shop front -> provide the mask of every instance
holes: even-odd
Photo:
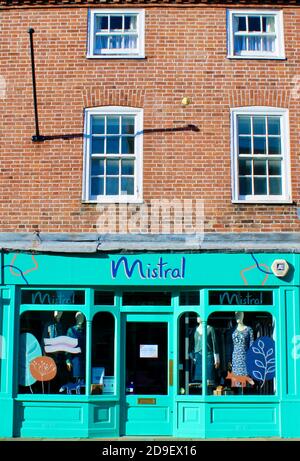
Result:
[[[2,253],[0,332],[0,412],[0,437],[47,437],[55,438],[78,437],[165,436],[200,438],[231,437],[300,437],[300,366],[299,255],[294,253],[267,253],[177,252],[153,253],[37,254],[27,252],[13,253]]]

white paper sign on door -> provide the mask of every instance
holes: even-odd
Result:
[[[140,358],[158,358],[158,345],[145,345],[141,344],[140,347]]]

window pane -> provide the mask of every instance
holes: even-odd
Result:
[[[92,153],[95,154],[103,154],[104,152],[104,138],[100,137],[93,137],[92,140]]]
[[[266,153],[266,138],[264,137],[254,137],[254,155],[265,155]]]
[[[280,118],[278,117],[268,117],[268,134],[271,135],[279,135],[281,134],[280,123]]]
[[[238,133],[241,134],[251,134],[251,118],[248,116],[239,116],[238,119]]]
[[[97,31],[108,30],[108,16],[101,16],[97,15],[96,18],[96,29]]]
[[[136,23],[137,25],[137,17],[135,16],[125,16],[125,20],[124,27],[125,31],[132,30],[136,30],[137,28]]]
[[[265,117],[255,117],[257,116],[253,117],[253,134],[256,135],[262,135],[266,134],[266,128]]]
[[[281,161],[271,160],[269,160],[269,175],[281,175]]]
[[[137,47],[137,36],[133,35],[126,35],[128,36],[124,36],[124,48],[127,49],[136,49]]]
[[[149,291],[145,292],[135,291],[123,292],[123,298],[122,302],[123,306],[127,305],[128,306],[142,306],[146,305],[155,306],[170,306],[172,301],[172,292],[165,292]]]
[[[99,52],[104,49],[109,49],[109,36],[96,36],[96,41],[95,45],[96,51],[100,51]]]
[[[19,394],[85,394],[85,388],[86,342],[85,317],[81,312],[71,311],[54,311],[27,311],[20,316],[19,371]]]
[[[263,31],[270,33],[274,33],[275,31],[275,17],[267,16],[268,17],[263,17],[263,22],[265,25],[265,30]]]
[[[122,160],[121,167],[121,174],[124,175],[134,175],[134,161],[132,160]]]
[[[246,31],[246,17],[239,17],[235,18],[237,19],[237,30],[240,31]]]
[[[248,47],[249,51],[261,51],[261,37],[254,37],[250,36],[252,37],[248,37]]]
[[[269,146],[269,155],[280,155],[281,153],[281,138],[277,137],[270,137],[268,138]]]
[[[266,195],[267,193],[267,179],[265,178],[259,178],[255,177],[254,180],[254,194],[257,195]]]
[[[104,116],[92,116],[92,134],[104,134],[105,126],[105,120]]]
[[[254,175],[266,175],[266,161],[264,160],[254,160]]]
[[[251,154],[251,137],[241,137],[240,135],[239,140],[239,154]]]
[[[269,181],[270,189],[270,194],[273,195],[282,195],[282,183],[281,178],[275,178],[271,177]]]
[[[202,394],[202,340],[199,341],[197,337],[195,342],[195,334],[198,324],[197,319],[200,319],[199,314],[192,312],[182,314],[179,323],[179,348],[178,361],[179,359],[178,368],[178,394],[184,395],[195,394]]]
[[[103,178],[99,178],[97,177],[91,179],[91,195],[95,196],[98,195],[103,195],[104,191],[104,185]]]
[[[248,16],[248,28],[249,32],[257,32],[261,31],[260,18],[259,16]]]
[[[275,52],[275,38],[273,37],[263,37],[263,51],[271,52]]]
[[[239,180],[239,195],[251,195],[252,193],[252,182],[251,178],[240,177]]]
[[[119,160],[107,160],[106,167],[106,174],[109,175],[118,175],[119,173]]]
[[[106,177],[106,195],[119,195],[119,179],[117,178]]]
[[[114,394],[116,389],[115,381],[114,356],[115,330],[115,324],[113,315],[106,312],[99,312],[94,317],[92,323],[92,353],[91,386],[91,394]]]
[[[122,134],[134,134],[135,126],[135,121],[134,117],[128,116],[123,116],[122,119]]]
[[[239,175],[251,175],[252,173],[252,160],[244,159],[240,159],[239,162]]]
[[[247,49],[247,38],[244,36],[235,36],[234,39],[234,48],[235,54],[239,54],[242,51],[246,51]]]
[[[124,195],[134,195],[134,178],[132,178],[122,177],[121,182],[121,194]]]
[[[192,306],[199,305],[200,303],[200,292],[198,291],[181,291],[179,297],[179,305],[182,306]]]
[[[118,136],[109,136],[111,137],[107,137],[107,154],[119,154],[119,143],[120,137]]]
[[[104,160],[94,159],[92,159],[92,165],[91,172],[92,176],[100,175],[104,175]]]
[[[127,137],[122,137],[122,154],[134,154],[134,137],[130,137],[126,136]]]
[[[121,35],[111,36],[110,39],[110,48],[113,49],[121,49],[122,47],[122,37]]]
[[[115,293],[112,291],[104,291],[96,290],[94,293],[94,304],[97,305],[114,305],[115,303]]]
[[[110,16],[110,30],[113,31],[118,30],[122,30],[123,26],[122,25],[122,16]]]
[[[107,116],[107,134],[119,134],[120,132],[120,128],[119,124],[120,120],[119,116]]]

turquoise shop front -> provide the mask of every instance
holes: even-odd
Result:
[[[1,258],[0,363],[0,437],[32,437],[67,438],[72,437],[169,436],[193,438],[244,437],[300,437],[300,358],[299,254],[290,253],[152,252],[135,252],[87,255],[3,252]],[[289,268],[284,278],[274,274],[273,267],[277,259]]]

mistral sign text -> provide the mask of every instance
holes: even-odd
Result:
[[[176,267],[169,264],[168,261],[163,259],[163,257],[159,257],[156,264],[146,263],[137,258],[130,262],[129,262],[127,257],[123,256],[118,259],[111,262],[111,274],[113,279],[115,279],[122,274],[126,276],[127,279],[131,279],[132,277],[137,276],[141,279],[146,280],[154,280],[152,279],[164,280],[185,279],[186,263],[185,257],[181,257],[179,263]]]

